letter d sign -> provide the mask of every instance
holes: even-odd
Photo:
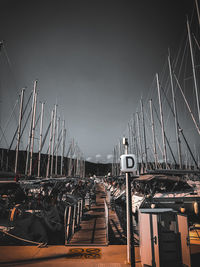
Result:
[[[137,170],[137,165],[136,158],[134,154],[124,154],[126,155],[121,155],[120,160],[121,171],[124,172],[133,172]]]

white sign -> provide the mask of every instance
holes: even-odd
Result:
[[[126,155],[121,155],[120,159],[120,163],[121,171],[124,172],[133,172],[137,170],[137,165],[136,156],[133,154],[124,154]]]

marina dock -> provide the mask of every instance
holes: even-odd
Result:
[[[0,266],[72,266],[77,267],[81,266],[104,267],[120,267],[131,266],[127,263],[127,259],[126,255],[127,249],[126,245],[113,245],[109,244],[106,219],[106,204],[105,204],[107,197],[103,184],[96,184],[96,201],[92,203],[90,209],[85,213],[80,225],[80,229],[77,230],[69,242],[66,246],[61,245],[42,247],[44,248],[33,246],[0,246]],[[123,233],[123,229],[121,227],[115,211],[109,209],[109,224],[115,236],[115,239],[120,238]],[[141,267],[139,252],[139,246],[135,247],[136,257],[136,267]]]
[[[86,245],[90,244],[101,245],[107,245],[108,241],[107,235],[105,209],[105,193],[102,184],[98,184],[96,190],[97,194],[96,195],[96,203],[93,203],[89,211],[85,213],[84,217],[80,225],[80,230],[75,233],[69,243],[69,245],[81,245],[79,244]]]
[[[1,261],[0,266],[24,266],[22,267],[31,266],[56,266],[60,267],[64,266],[71,267],[71,266],[76,267],[84,266],[85,267],[125,267],[131,265],[126,263],[126,245],[112,245],[110,246],[86,246],[82,247],[60,246],[50,246],[47,248],[39,248],[31,246],[27,246],[23,247],[19,246],[12,247],[12,246],[5,247],[1,247],[0,250],[1,251],[0,256]],[[136,248],[136,267],[141,267],[139,252],[138,248]]]

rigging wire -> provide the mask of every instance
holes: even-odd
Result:
[[[16,107],[19,102],[19,99],[17,99],[14,106],[12,111],[11,112],[9,119],[8,119],[6,124],[3,130],[3,135],[6,135],[5,134],[5,133],[9,124],[11,121],[13,115]],[[3,136],[0,138],[0,143],[1,141],[3,137]]]

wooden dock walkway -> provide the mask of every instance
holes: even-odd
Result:
[[[69,243],[69,245],[99,245],[97,246],[103,245],[107,245],[106,227],[105,212],[105,205],[104,203],[105,199],[105,195],[104,188],[102,184],[97,184],[96,187],[96,204],[92,205],[90,210],[84,214],[84,217],[80,225],[80,230],[77,231],[73,236]]]

